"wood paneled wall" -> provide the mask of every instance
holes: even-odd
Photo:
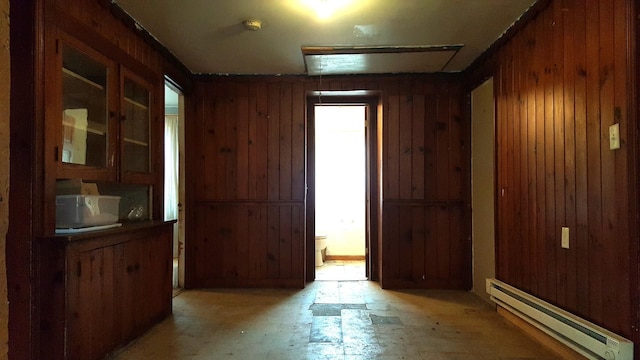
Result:
[[[487,66],[494,65],[497,133],[497,274],[500,279],[613,331],[637,340],[638,319],[637,284],[635,271],[638,261],[636,190],[633,171],[637,157],[637,126],[633,53],[634,29],[632,1],[563,0],[553,1],[489,60]],[[609,150],[609,125],[619,124],[622,149]],[[570,228],[570,249],[561,248],[561,227]]]
[[[469,127],[465,117],[465,101],[459,76],[377,76],[312,79],[301,77],[203,77],[197,82],[195,94],[195,120],[187,125],[188,159],[199,159],[188,165],[194,217],[188,218],[187,285],[191,287],[212,286],[304,286],[305,244],[305,99],[312,90],[368,90],[380,93],[383,112],[382,123],[382,234],[379,247],[382,251],[372,258],[380,263],[382,285],[386,287],[419,287],[464,288],[469,287],[468,201]]]

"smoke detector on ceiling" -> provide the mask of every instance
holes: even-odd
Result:
[[[260,30],[262,25],[260,20],[247,20],[242,23],[244,25],[245,29],[252,31],[256,31]]]

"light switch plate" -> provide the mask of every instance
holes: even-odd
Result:
[[[561,246],[561,247],[565,249],[569,249],[569,228],[567,227],[562,227]]]
[[[610,126],[609,130],[610,150],[620,149],[620,143],[619,124],[617,123]]]

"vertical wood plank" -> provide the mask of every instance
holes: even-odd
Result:
[[[535,27],[530,26],[525,29],[524,42],[523,46],[526,50],[523,58],[527,59],[522,75],[526,93],[527,118],[528,154],[528,179],[529,217],[528,226],[530,230],[528,238],[529,243],[528,250],[530,254],[528,266],[531,274],[529,281],[529,288],[532,293],[538,293],[539,261],[538,256],[538,223],[539,201],[537,195],[537,185],[538,181],[537,172],[537,120],[536,113],[537,109],[536,98],[536,92],[531,90],[535,89],[536,83],[534,77],[530,75],[534,65],[532,59],[535,53],[535,44],[534,35]]]
[[[564,42],[563,47],[564,60],[563,73],[564,84],[563,88],[564,126],[564,144],[565,152],[564,171],[566,182],[565,191],[566,223],[573,235],[577,235],[576,176],[576,141],[575,118],[575,94],[574,90],[576,81],[574,45],[575,41],[574,34],[574,24],[575,0],[565,0],[563,5],[566,10],[562,12],[563,32],[562,38]],[[578,296],[577,285],[577,255],[576,246],[565,254],[566,268],[566,307],[573,312],[577,311]]]
[[[280,83],[268,83],[268,123],[267,160],[267,167],[268,173],[267,177],[268,191],[268,200],[276,200],[280,199],[280,173],[279,169],[280,151],[279,141],[280,137]]]
[[[237,103],[238,98],[237,93],[237,84],[235,82],[224,85],[223,91],[226,93],[224,122],[227,130],[222,134],[223,138],[222,141],[224,148],[223,154],[224,162],[224,187],[225,191],[222,199],[228,200],[237,198],[237,168],[238,164],[237,123],[238,122],[237,115],[238,108]]]
[[[425,172],[424,185],[425,199],[430,200],[435,200],[438,191],[437,186],[437,170],[436,166],[437,150],[437,129],[437,97],[431,93],[425,100],[425,155]]]
[[[633,107],[638,105],[635,97],[638,93],[637,89],[633,91],[628,89],[628,78],[632,78],[637,71],[628,61],[626,56],[614,56],[615,79],[614,94],[614,121],[620,124],[620,136],[624,151],[616,151],[615,158],[615,184],[616,194],[622,194],[616,196],[617,221],[618,232],[617,239],[628,239],[627,247],[634,250],[638,249],[639,241],[636,235],[638,231],[628,214],[637,212],[637,206],[632,204],[632,199],[636,199],[638,191],[635,183],[638,176],[629,170],[638,168],[628,166],[637,160],[638,152],[633,148],[638,146],[637,142],[638,134],[633,125],[634,113]],[[634,272],[640,259],[633,259],[629,262],[625,262],[616,265],[614,261],[607,261],[606,266],[616,268],[618,273],[629,274],[631,286],[616,286],[609,281],[607,291],[612,291],[614,286],[617,293],[612,298],[620,300],[618,316],[620,325],[611,324],[612,328],[629,329],[639,326],[640,316],[634,314],[634,310],[640,307],[638,293],[634,294],[632,289],[637,288],[638,279]],[[614,54],[623,54],[628,50],[629,42],[629,26],[633,21],[632,3],[622,0],[614,0]],[[640,335],[636,334],[632,339],[637,345]],[[636,350],[635,357],[639,356],[640,351]],[[635,32],[636,38],[638,33],[637,27]]]
[[[247,83],[237,83],[236,116],[235,115],[236,124],[236,168],[236,172],[235,177],[237,194],[236,198],[244,200],[249,198],[249,140],[250,133],[249,128],[251,120],[249,114],[249,87]],[[253,125],[255,131],[255,117],[253,117]]]
[[[425,239],[424,243],[425,245],[425,271],[427,280],[433,280],[437,279],[438,272],[437,265],[437,227],[436,208],[432,207],[425,207],[424,215]]]
[[[412,171],[412,148],[411,144],[412,136],[412,116],[413,100],[412,96],[402,96],[399,100],[399,114],[398,155],[398,199],[411,199],[412,187],[411,189]]]
[[[555,303],[557,294],[556,283],[556,256],[558,232],[556,225],[555,208],[555,178],[554,174],[555,168],[554,117],[553,77],[552,73],[553,47],[553,13],[547,10],[544,15],[543,35],[545,60],[543,73],[544,99],[545,163],[545,199],[546,207],[545,212],[546,216],[545,255],[547,260],[546,271],[547,272],[546,279],[546,298]]]
[[[623,327],[626,321],[619,317],[627,311],[618,311],[616,304],[622,301],[617,295],[619,286],[614,285],[610,279],[617,278],[619,274],[618,265],[613,265],[617,259],[615,247],[606,245],[607,239],[622,239],[619,234],[617,209],[619,205],[616,196],[616,154],[621,151],[611,151],[606,140],[609,130],[609,126],[616,123],[614,106],[615,98],[615,74],[614,59],[615,55],[614,14],[613,1],[598,3],[599,7],[600,61],[599,68],[600,128],[602,143],[600,147],[601,157],[602,219],[602,231],[601,250],[602,268],[601,272],[602,290],[602,317],[610,324],[618,328]]]
[[[385,168],[388,170],[384,172],[385,189],[386,197],[392,199],[398,199],[399,195],[400,165],[399,167],[400,127],[400,97],[396,95],[390,95],[388,102],[388,114],[385,121],[387,145],[385,150],[386,156]]]
[[[249,83],[248,92],[247,116],[248,146],[248,166],[247,184],[248,190],[247,199],[258,199],[258,190],[259,172],[258,163],[259,155],[262,150],[258,146],[259,142],[258,140],[261,135],[258,131],[258,111],[257,104],[258,92],[256,82]],[[239,130],[240,135],[241,130]]]
[[[269,156],[268,152],[269,146],[269,128],[270,124],[269,107],[269,85],[263,82],[257,84],[257,135],[255,140],[256,154],[256,185],[257,191],[256,198],[261,200],[270,199],[268,184],[269,164]]]
[[[292,91],[291,84],[287,83],[282,83],[280,90],[280,103],[279,108],[280,112],[279,133],[279,157],[278,161],[279,173],[279,198],[282,200],[288,200],[292,199],[292,124]]]
[[[292,162],[292,200],[304,200],[305,196],[305,152],[304,150],[306,145],[305,140],[305,101],[303,85],[300,81],[293,84],[292,95]]]
[[[436,135],[437,152],[436,153],[436,190],[435,194],[437,200],[448,200],[449,189],[450,185],[449,170],[449,147],[450,145],[449,130],[450,115],[449,98],[444,95],[438,95],[437,106]]]
[[[587,21],[586,35],[588,40],[586,46],[587,55],[586,59],[587,73],[586,95],[587,117],[587,160],[588,178],[587,185],[589,264],[592,269],[602,269],[602,252],[602,210],[601,153],[600,102],[600,94],[599,90],[600,82],[600,38],[598,22]],[[600,272],[589,271],[589,313],[594,321],[601,323],[603,320],[602,277]],[[586,19],[599,19],[599,1],[586,0]]]
[[[411,177],[411,199],[425,199],[425,153],[427,144],[425,142],[425,124],[428,120],[425,116],[425,98],[423,94],[413,95],[412,122],[411,126],[412,144],[412,162],[411,166],[412,170]]]
[[[237,264],[237,277],[241,279],[249,279],[250,255],[249,247],[257,245],[251,241],[249,229],[250,225],[249,219],[253,210],[251,206],[239,206],[236,211],[236,223],[235,230],[236,228],[237,253],[234,254]]]
[[[291,206],[288,205],[279,207],[279,278],[288,279],[292,277],[293,249],[293,233],[292,210]]]
[[[576,153],[576,201],[577,207],[576,214],[577,222],[576,257],[581,260],[577,262],[577,308],[579,314],[588,314],[590,305],[589,288],[589,282],[579,280],[588,278],[590,264],[589,256],[588,209],[588,190],[587,181],[588,177],[587,166],[587,127],[586,84],[587,70],[586,61],[587,57],[586,50],[587,39],[586,30],[586,3],[581,1],[574,1],[575,8],[574,25],[576,73],[575,84],[575,111]]]
[[[280,261],[281,263],[280,254],[280,210],[278,206],[268,206],[267,215],[268,227],[267,250],[266,257],[267,255],[267,277],[274,279],[278,278],[280,274]]]
[[[450,263],[449,244],[451,240],[450,235],[450,223],[449,210],[445,207],[438,207],[436,211],[437,213],[436,217],[437,229],[436,241],[437,241],[436,249],[437,277],[438,283],[442,283],[450,279]]]
[[[406,206],[400,206],[398,210],[399,216],[399,224],[397,240],[397,247],[398,249],[397,258],[394,259],[397,264],[398,272],[398,279],[409,281],[413,281],[418,280],[412,277],[413,271],[413,261],[417,260],[416,266],[420,266],[423,260],[411,256],[414,245],[414,242],[421,242],[421,239],[413,238],[413,228],[411,212],[412,207]]]
[[[567,287],[566,278],[566,253],[558,244],[561,234],[561,227],[566,226],[565,205],[565,186],[566,182],[565,173],[565,130],[564,107],[564,84],[563,80],[564,52],[563,44],[564,30],[564,25],[562,17],[562,2],[554,2],[551,13],[553,58],[551,71],[553,86],[553,98],[552,107],[553,111],[554,145],[554,178],[555,218],[553,232],[553,241],[556,273],[555,284],[555,302],[562,306],[566,306],[567,296],[566,291]]]
[[[426,280],[427,255],[426,251],[427,247],[426,244],[428,240],[425,227],[425,208],[422,206],[411,207],[411,216],[412,232],[411,236],[412,240],[412,246],[409,251],[412,257],[411,261],[412,273],[411,277],[416,281],[422,281]]]

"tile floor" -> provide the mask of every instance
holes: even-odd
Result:
[[[112,357],[119,360],[134,359],[339,359],[349,360],[372,359],[474,359],[478,360],[499,359],[559,359],[556,355],[547,350],[498,315],[491,306],[473,294],[459,291],[396,291],[382,290],[374,281],[328,281],[312,282],[303,290],[281,289],[225,289],[184,291],[174,299],[174,314],[129,346]]]
[[[316,266],[316,280],[366,280],[365,261],[363,260],[328,260],[324,262],[323,266]]]

